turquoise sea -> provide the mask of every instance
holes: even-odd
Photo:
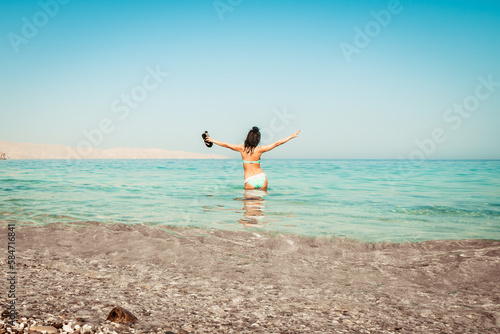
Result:
[[[113,223],[194,226],[222,229],[257,231],[277,231],[313,236],[342,236],[364,241],[414,241],[475,238],[500,240],[500,161],[436,161],[406,162],[398,160],[264,160],[261,166],[270,179],[268,192],[259,190],[247,191],[243,190],[243,171],[240,160],[0,160],[0,220],[22,224],[43,225],[55,222],[73,222],[96,221]]]

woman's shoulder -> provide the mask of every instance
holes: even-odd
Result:
[[[266,151],[265,146],[257,146],[254,151],[254,152],[259,154],[259,155],[265,152]]]

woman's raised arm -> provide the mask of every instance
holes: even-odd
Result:
[[[261,150],[262,152],[266,152],[271,150],[278,146],[283,144],[296,137],[297,137],[300,132],[300,130],[299,130],[287,137],[279,140],[271,144],[267,145],[261,146]]]
[[[222,147],[228,148],[235,151],[241,152],[243,145],[235,145],[222,142],[214,139],[208,136],[206,139],[206,140]]]

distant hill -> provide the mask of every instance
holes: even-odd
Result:
[[[52,145],[29,143],[17,143],[4,141],[0,141],[0,157],[4,152],[7,159],[228,159],[227,156],[212,154],[207,154],[179,151],[173,151],[151,148],[147,149],[127,148],[117,148],[105,149],[91,148],[93,149],[82,148],[78,149],[73,147],[61,145]]]

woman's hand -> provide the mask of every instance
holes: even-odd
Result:
[[[207,136],[206,138],[205,136],[205,141],[212,143],[215,141],[209,136]]]
[[[300,132],[300,130],[297,131],[291,135],[291,138],[293,138],[297,137]]]

